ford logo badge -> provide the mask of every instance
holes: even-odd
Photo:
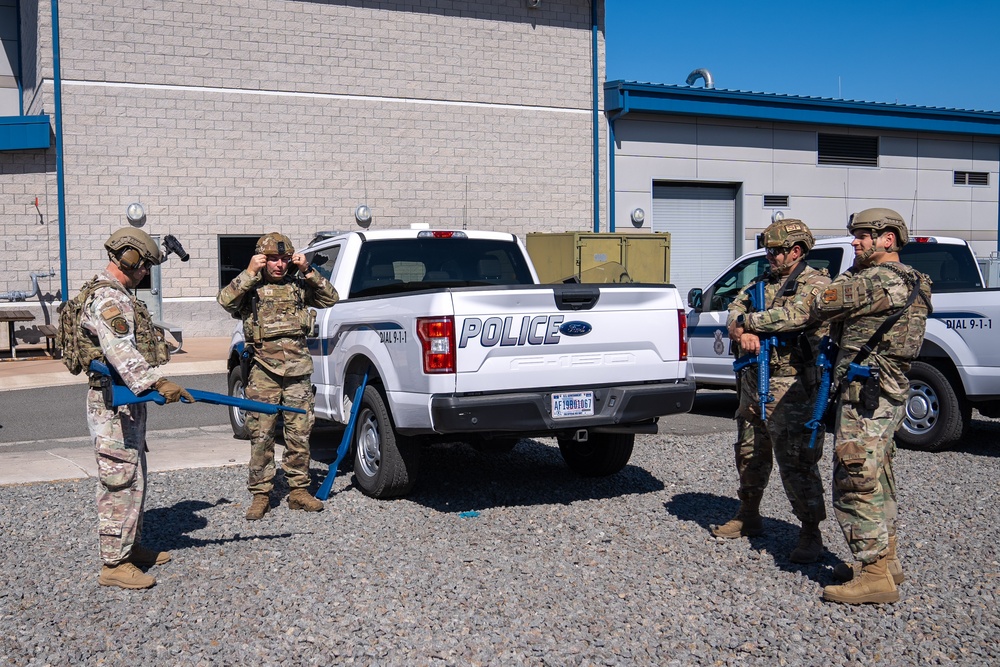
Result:
[[[592,326],[586,322],[578,321],[570,321],[562,324],[559,328],[559,332],[567,336],[580,336],[588,334],[592,331]]]

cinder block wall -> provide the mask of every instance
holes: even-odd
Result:
[[[165,2],[64,0],[59,4],[69,292],[73,293],[106,262],[102,243],[124,220],[125,205],[138,199],[146,206],[149,233],[177,235],[192,258],[185,264],[172,258],[163,269],[163,319],[183,327],[185,336],[229,334],[232,322],[213,301],[219,286],[218,236],[281,230],[302,245],[317,231],[353,229],[353,208],[364,201],[374,210],[374,228],[403,227],[413,222],[516,232],[593,228],[591,8],[585,0],[546,0],[535,10],[524,1],[263,2],[254,0]],[[29,265],[59,266],[53,150],[43,154],[47,167],[27,179],[16,167],[38,157],[0,153],[0,225],[5,236],[42,238],[24,244],[24,255],[1,258],[0,289],[23,289]],[[37,27],[23,36],[27,72],[38,74],[25,82],[27,113],[52,113],[52,58],[49,4],[25,0],[21,12],[35,12]],[[603,3],[599,3],[598,80],[604,80]],[[46,224],[21,201],[33,199],[38,194]],[[47,286],[54,296],[58,276]],[[606,172],[602,148],[601,181]]]

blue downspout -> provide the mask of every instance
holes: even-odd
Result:
[[[597,0],[591,0],[592,18],[592,71],[593,93],[593,116],[592,120],[593,130],[593,161],[594,165],[593,178],[593,230],[595,234],[599,232],[600,191],[599,170],[599,127],[598,123],[599,111],[598,64],[598,41]]]
[[[23,86],[22,55],[21,18],[20,0],[16,0],[14,5],[16,26],[16,37],[18,46],[17,53],[17,70],[16,74],[17,82],[19,106],[19,115],[23,117],[24,113]]]
[[[55,134],[56,150],[57,191],[59,229],[60,272],[61,276],[61,298],[64,302],[69,298],[66,230],[65,217],[65,197],[63,159],[61,89],[59,36],[57,0],[51,0],[53,52],[53,69]]]
[[[615,193],[616,189],[615,178],[615,152],[616,142],[614,126],[616,121],[621,117],[629,112],[629,99],[628,90],[622,91],[623,97],[623,105],[621,110],[608,119],[609,133],[609,232],[615,232]]]

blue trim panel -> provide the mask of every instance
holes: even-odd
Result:
[[[16,116],[0,117],[0,151],[39,149],[47,149],[51,146],[50,131],[50,120],[48,115],[39,115],[35,116]]]
[[[721,331],[726,332],[726,325],[720,325],[711,326],[707,325],[702,325],[700,326],[689,326],[687,329],[687,334],[689,339],[695,337],[704,337],[713,338],[716,331]]]
[[[609,115],[621,110],[631,113],[658,113],[825,125],[832,125],[925,132],[1000,136],[1000,112],[963,110],[768,94],[629,82],[619,80],[605,83],[605,111]]]
[[[935,312],[930,315],[933,319],[943,320],[944,319],[989,319],[985,314],[968,311],[953,311],[951,312]]]

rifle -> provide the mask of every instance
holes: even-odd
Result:
[[[362,380],[355,393],[349,420],[346,426],[341,442],[338,447],[336,459],[329,467],[327,476],[314,497],[324,502],[328,498],[339,466],[348,451],[368,377],[368,371],[366,370]]]
[[[152,402],[158,405],[164,405],[167,399],[154,389],[146,390],[137,395],[128,388],[105,364],[95,360],[88,366],[91,371],[101,375],[101,388],[105,405],[108,410],[124,405]],[[197,402],[236,407],[246,411],[268,414],[276,414],[281,411],[305,414],[307,410],[263,402],[194,389],[186,389]],[[185,403],[191,403],[186,399],[181,400]]]
[[[777,336],[760,337],[760,350],[757,355],[749,354],[735,360],[733,364],[734,372],[738,372],[750,365],[757,364],[757,386],[760,404],[761,418],[766,423],[766,404],[775,400],[770,391],[770,359],[773,348],[780,344]],[[764,280],[759,280],[753,287],[750,293],[751,305],[755,312],[761,312],[766,309],[765,294],[765,284]]]
[[[831,375],[832,365],[837,353],[837,347],[827,335],[820,340],[816,365],[822,368],[821,379],[812,414],[811,419],[805,423],[805,429],[813,431],[807,450],[814,450],[819,428],[823,421],[823,417],[829,406],[829,399],[832,379]]]

